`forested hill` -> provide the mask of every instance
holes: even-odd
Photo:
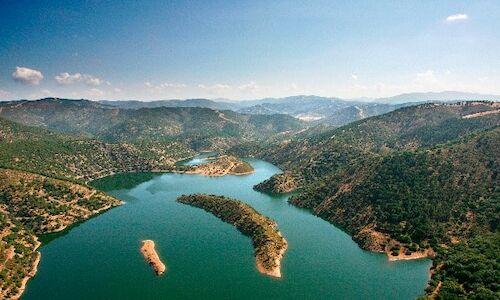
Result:
[[[466,102],[458,104],[425,104],[402,108],[383,115],[369,118],[338,128],[324,131],[304,137],[300,135],[294,138],[271,143],[242,143],[231,150],[242,155],[255,155],[277,164],[284,169],[306,176],[309,181],[339,170],[360,160],[370,161],[374,157],[381,157],[396,151],[407,150],[414,150],[435,145],[468,135],[474,132],[491,128],[500,124],[500,102]]]
[[[24,170],[53,177],[83,181],[98,178],[116,172],[162,169],[169,169],[176,160],[194,154],[194,152],[181,143],[174,142],[170,143],[105,143],[99,140],[84,137],[70,136],[41,128],[31,127],[0,118],[0,167]]]
[[[301,191],[289,200],[294,205],[311,209],[319,216],[346,229],[363,248],[378,251],[385,251],[394,256],[437,252],[434,277],[429,292],[439,287],[445,293],[459,295],[449,289],[460,285],[460,294],[471,297],[479,292],[478,287],[486,294],[498,293],[498,289],[481,281],[485,277],[467,278],[470,283],[465,289],[459,270],[455,268],[453,278],[446,276],[447,260],[459,243],[461,248],[470,246],[470,240],[498,230],[500,211],[499,171],[500,167],[500,103],[473,102],[450,105],[427,104],[400,109],[390,113],[361,121],[304,139],[298,138],[260,147],[256,145],[236,147],[233,152],[251,154],[273,161],[304,183]],[[471,268],[475,261],[469,259],[463,268]],[[498,267],[493,267],[493,274],[499,274]]]
[[[222,149],[233,145],[240,141],[247,141],[265,138],[277,134],[300,129],[304,127],[304,123],[288,115],[246,115],[233,112],[196,107],[167,107],[132,109],[121,109],[86,100],[70,100],[51,98],[34,101],[15,101],[0,104],[0,116],[21,123],[28,125],[48,128],[65,133],[84,135],[99,139],[105,142],[164,142],[179,141],[194,149]]]
[[[70,182],[21,171],[0,168],[0,299],[17,299],[24,289],[28,279],[34,276],[41,255],[37,250],[40,244],[37,237],[42,234],[59,231],[79,221],[85,220],[98,213],[120,204],[120,201],[92,188]]]

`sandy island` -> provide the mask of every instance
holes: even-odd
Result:
[[[154,241],[150,240],[143,240],[142,242],[143,244],[140,250],[143,255],[148,263],[150,264],[157,275],[161,275],[166,271],[166,267],[165,265],[160,259],[155,249],[155,245]]]

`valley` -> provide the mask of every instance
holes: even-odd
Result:
[[[408,105],[385,114],[360,120],[341,127],[320,125],[314,126],[287,115],[249,115],[198,107],[113,108],[105,104],[76,100],[43,99],[38,101],[2,104],[0,115],[0,164],[3,174],[5,190],[2,194],[2,250],[4,262],[0,274],[6,280],[1,292],[7,297],[14,297],[24,290],[28,279],[34,276],[40,259],[38,238],[46,234],[59,231],[123,202],[86,185],[91,184],[101,189],[111,185],[128,189],[167,172],[173,176],[232,177],[252,178],[254,193],[286,194],[289,204],[305,209],[351,234],[354,241],[363,249],[383,253],[388,261],[408,261],[425,258],[434,259],[432,278],[426,291],[430,295],[458,293],[453,287],[464,278],[443,276],[458,250],[479,251],[470,245],[470,241],[494,241],[498,222],[498,156],[495,151],[500,147],[498,103],[483,101]],[[236,226],[240,231],[253,237],[258,270],[271,276],[281,277],[281,258],[289,243],[278,237],[271,248],[255,239],[254,233]],[[233,200],[212,196],[208,202],[200,201],[208,196],[181,197],[186,203],[212,211],[232,207]],[[277,164],[284,172],[254,176],[260,170],[239,157],[257,157]],[[479,291],[486,296],[496,291],[492,285],[481,279],[481,285],[466,285],[458,292],[468,296]],[[158,274],[163,273],[160,260],[154,267]],[[192,159],[199,151],[215,151]],[[208,203],[225,202],[218,209]],[[489,253],[481,253],[486,261],[492,257]],[[268,237],[261,240],[269,242],[275,238]],[[225,222],[231,217],[220,215]]]

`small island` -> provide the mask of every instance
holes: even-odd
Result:
[[[186,172],[186,173],[190,173],[201,174],[207,176],[223,176],[228,174],[233,175],[244,175],[253,173],[255,171],[252,166],[248,163],[234,156],[222,155],[206,159],[211,161],[208,163],[196,166]]]
[[[166,267],[159,257],[158,253],[156,252],[155,245],[154,241],[150,240],[143,240],[142,243],[141,252],[145,258],[147,262],[151,265],[153,269],[158,276],[163,274],[166,270]]]
[[[222,196],[199,194],[185,195],[176,198],[178,202],[201,208],[211,213],[223,221],[231,224],[242,233],[252,239],[253,245],[255,250],[256,264],[258,271],[266,275],[274,277],[281,277],[281,260],[287,248],[287,242],[277,228],[277,224],[267,217],[260,214],[250,206],[240,201]]]

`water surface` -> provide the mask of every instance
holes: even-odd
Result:
[[[345,232],[305,211],[290,205],[286,201],[288,196],[270,196],[253,190],[252,186],[278,172],[278,168],[262,160],[248,159],[257,172],[242,176],[207,177],[199,175],[177,174],[118,174],[95,183],[126,203],[54,237],[41,248],[42,257],[38,273],[29,283],[22,299],[291,299],[412,299],[424,292],[431,260],[388,262],[385,255],[362,251]],[[248,203],[258,211],[276,221],[290,246],[282,262],[283,278],[277,279],[261,275],[256,269],[251,240],[238,232],[235,228],[200,209],[175,202],[178,195],[199,192],[233,197]],[[169,269],[162,277],[156,277],[150,266],[146,264],[139,251],[142,239],[154,239],[159,253]]]

